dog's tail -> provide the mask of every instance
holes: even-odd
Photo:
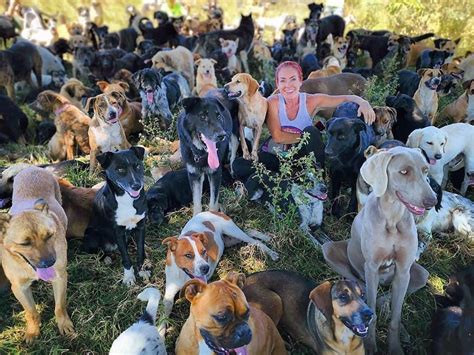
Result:
[[[145,311],[140,320],[155,325],[158,306],[161,298],[161,294],[159,290],[155,288],[147,288],[139,294],[137,298],[142,301],[148,301]]]
[[[425,34],[413,37],[411,37],[411,40],[414,42],[418,42],[431,37],[435,35],[434,33],[427,33]]]

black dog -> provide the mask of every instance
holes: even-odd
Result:
[[[412,131],[419,128],[423,128],[431,125],[430,119],[427,116],[423,115],[417,106],[413,98],[404,94],[396,96],[388,96],[386,99],[386,105],[395,108],[397,112],[397,120],[392,127],[392,132],[395,139],[400,141],[406,143],[408,137]]]
[[[148,122],[152,122],[157,121],[161,129],[167,129],[171,124],[173,117],[171,112],[181,99],[183,97],[189,96],[190,91],[189,86],[186,80],[181,74],[175,73],[167,73],[162,69],[158,70],[153,68],[145,68],[133,74],[132,79],[141,96],[142,102],[142,116]]]
[[[397,92],[400,94],[405,94],[412,97],[415,93],[418,88],[421,77],[415,72],[407,70],[400,70],[398,73],[398,85]],[[456,86],[459,80],[459,79],[454,76],[450,74],[443,74],[441,77],[441,82],[438,86],[436,90],[440,96],[444,96],[450,94],[451,92]]]
[[[10,142],[26,142],[24,135],[26,131],[28,124],[28,119],[24,112],[12,101],[10,97],[0,94],[0,144],[4,144]]]
[[[421,52],[420,56],[417,60],[416,65],[416,69],[427,68],[432,68],[439,69],[446,62],[444,61],[452,55],[449,52],[440,50],[430,49],[426,49]]]
[[[351,188],[351,198],[349,206],[349,212],[355,212],[357,207],[356,188],[356,184],[360,168],[365,160],[364,152],[367,147],[375,142],[375,134],[372,128],[365,123],[362,119],[352,116],[337,117],[337,115],[343,115],[347,110],[351,111],[358,105],[353,103],[345,103],[343,107],[336,110],[333,117],[329,120],[327,129],[328,137],[325,152],[330,164],[330,172],[331,182],[330,197],[334,202],[332,208],[332,214],[340,218],[341,214],[338,198],[343,180],[347,181]]]
[[[217,211],[219,190],[222,173],[222,162],[227,152],[232,129],[232,121],[230,113],[220,101],[214,98],[205,98],[191,97],[182,100],[184,110],[178,118],[178,132],[182,157],[187,169],[193,197],[193,212],[194,216],[202,211],[201,201],[204,177],[207,173],[210,186],[210,210]]]
[[[344,35],[345,25],[345,21],[341,16],[337,15],[332,15],[321,18],[323,19],[318,20],[319,27],[317,36],[317,40],[318,46],[325,41],[329,34],[332,34],[333,38],[337,37],[341,37]]]
[[[150,276],[149,271],[142,270],[145,256],[144,249],[145,225],[147,206],[144,188],[144,167],[143,163],[144,151],[143,147],[134,147],[117,152],[109,152],[99,155],[97,159],[105,171],[106,183],[97,193],[94,203],[92,216],[84,235],[84,249],[88,252],[94,252],[100,249],[107,253],[116,245],[121,254],[124,271],[123,283],[130,286],[135,283],[135,273],[127,249],[130,236],[136,239],[138,253],[137,260],[137,268],[140,276],[146,279]]]
[[[324,4],[322,3],[318,4],[316,3],[312,3],[307,5],[310,11],[310,13],[309,18],[317,20],[320,19],[322,13],[324,9]]]

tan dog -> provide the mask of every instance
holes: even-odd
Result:
[[[273,60],[270,49],[265,44],[262,40],[258,40],[254,39],[253,46],[252,51],[253,49],[253,56],[258,60],[263,62],[272,61],[274,61]]]
[[[375,106],[373,107],[375,114],[375,121],[372,125],[376,138],[375,144],[378,146],[386,140],[390,140],[394,139],[392,131],[392,127],[397,120],[397,112],[394,108],[386,106]]]
[[[414,101],[421,112],[430,118],[433,125],[435,121],[438,108],[438,97],[437,88],[441,82],[441,76],[443,75],[443,71],[439,69],[419,69],[417,72],[421,79],[418,88],[413,97]]]
[[[332,46],[332,52],[333,56],[337,58],[340,64],[340,68],[341,70],[345,68],[347,64],[347,58],[346,56],[349,44],[349,40],[345,37],[341,37],[337,36],[334,39]]]
[[[242,73],[242,68],[238,59],[236,55],[239,41],[238,37],[235,41],[231,40],[226,40],[222,38],[219,38],[220,43],[222,52],[227,56],[228,62],[227,68],[228,68],[231,74]]]
[[[187,81],[189,85],[189,88],[194,88],[194,66],[193,55],[191,51],[186,48],[182,46],[179,46],[174,49],[167,51],[161,51],[155,54],[152,59],[153,67],[158,69],[162,68],[166,71],[175,71],[181,73]]]
[[[319,70],[313,71],[309,74],[307,79],[314,79],[323,77],[327,77],[341,73],[341,67],[337,65],[329,65],[324,68]]]
[[[103,10],[101,2],[98,0],[92,0],[91,4],[89,8],[89,14],[91,22],[95,23],[98,26],[102,26],[104,21],[103,20]]]
[[[244,159],[258,161],[258,150],[260,137],[267,112],[267,101],[258,90],[259,86],[258,82],[249,74],[245,73],[235,74],[230,83],[227,83],[224,87],[230,100],[236,98],[239,102],[239,121],[240,125],[239,129],[240,139]],[[245,140],[244,127],[252,128],[254,139],[252,149],[252,153],[250,154]],[[231,159],[231,165],[235,157],[236,149],[232,146]]]
[[[126,97],[126,93],[129,89],[129,85],[124,82],[117,82],[110,84],[105,81],[98,81],[97,84],[102,92],[110,96],[113,96],[118,102],[121,108],[120,121],[126,136],[128,138],[132,135],[137,134],[142,132],[144,127],[142,123],[142,116],[141,112],[142,110],[141,103],[137,102],[129,102]]]
[[[70,103],[66,98],[52,91],[48,90],[40,93],[33,105],[40,109],[49,113],[54,113],[56,117],[55,120],[56,132],[53,136],[48,144],[49,154],[53,160],[74,159],[76,144],[82,153],[89,154],[90,152],[88,133],[90,118],[83,112],[75,106]]]
[[[93,174],[97,168],[97,155],[108,152],[115,152],[130,148],[131,146],[126,137],[119,118],[121,113],[121,108],[118,101],[113,95],[102,94],[92,98],[89,98],[86,107],[86,111],[92,104],[94,113],[92,120],[90,121],[88,134],[91,151],[90,154],[90,174]]]
[[[83,84],[82,82],[75,78],[71,78],[62,86],[60,90],[60,94],[69,100],[69,102],[84,112],[84,108],[81,101],[83,97],[87,96],[91,91],[91,89]]]
[[[449,119],[455,122],[460,122],[471,123],[474,119],[474,79],[464,83],[463,85],[466,90],[464,92],[458,99],[446,106],[440,114],[440,119]]]
[[[65,236],[67,223],[67,218],[61,206],[61,196],[58,183],[52,174],[43,169],[35,167],[30,167],[20,172],[14,180],[13,197],[13,203],[10,212],[11,218],[6,228],[6,232],[0,245],[0,257],[4,273],[10,282],[12,291],[25,310],[26,326],[25,340],[30,344],[40,333],[40,318],[35,306],[31,287],[32,281],[39,280],[51,282],[54,290],[56,320],[61,334],[72,334],[74,329],[66,309],[67,271],[67,245]]]
[[[77,35],[81,35],[82,37],[83,31],[83,26],[78,23],[74,23],[67,23],[66,26],[68,32],[71,37]]]
[[[244,285],[246,277],[242,274],[229,273],[225,279],[208,284],[198,280],[190,280],[185,284],[181,293],[191,304],[189,317],[183,326],[176,343],[176,355],[192,355],[234,352],[238,354],[260,355],[265,354],[287,354],[284,343],[273,322],[266,314],[257,308],[248,304],[241,289]]]
[[[344,277],[354,280],[365,280],[367,289],[367,305],[375,311],[379,283],[383,285],[392,285],[391,300],[391,317],[388,337],[389,353],[403,354],[399,338],[402,307],[406,294],[410,294],[425,286],[429,275],[427,271],[415,262],[418,243],[418,238],[413,215],[422,215],[426,209],[436,205],[437,199],[428,182],[428,163],[420,150],[403,147],[396,147],[389,150],[376,153],[363,164],[360,172],[365,181],[372,187],[373,191],[368,197],[365,205],[355,218],[351,230],[351,236],[349,240],[325,243],[322,248],[324,257],[332,269]],[[376,352],[376,318],[369,328],[368,338],[365,343],[366,351],[370,354]]]
[[[196,79],[196,85],[193,92],[196,96],[203,97],[209,91],[217,88],[217,80],[215,74],[214,65],[218,62],[213,59],[207,59],[198,59],[195,63],[198,65]]]

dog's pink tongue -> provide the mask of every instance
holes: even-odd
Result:
[[[217,154],[216,142],[213,142],[203,135],[202,136],[203,140],[206,145],[208,152],[208,164],[211,169],[217,169],[219,166],[219,160]]]
[[[137,191],[133,190],[129,191],[129,193],[131,196],[131,197],[135,198],[139,196],[140,194],[141,189]]]
[[[246,346],[242,346],[244,347],[240,347],[232,350],[234,351],[236,355],[248,355]]]
[[[431,165],[435,165],[437,161],[436,159],[431,158],[430,157],[429,162]]]
[[[53,266],[52,267],[46,268],[37,268],[36,270],[36,274],[38,278],[44,281],[51,281],[55,276],[55,270]]]
[[[147,102],[150,104],[152,104],[154,99],[154,93],[152,92],[147,92],[146,96],[147,98]]]

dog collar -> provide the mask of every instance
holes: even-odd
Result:
[[[54,110],[55,115],[58,116],[66,110],[71,104],[69,103],[65,103],[65,104],[59,107],[58,109]]]

